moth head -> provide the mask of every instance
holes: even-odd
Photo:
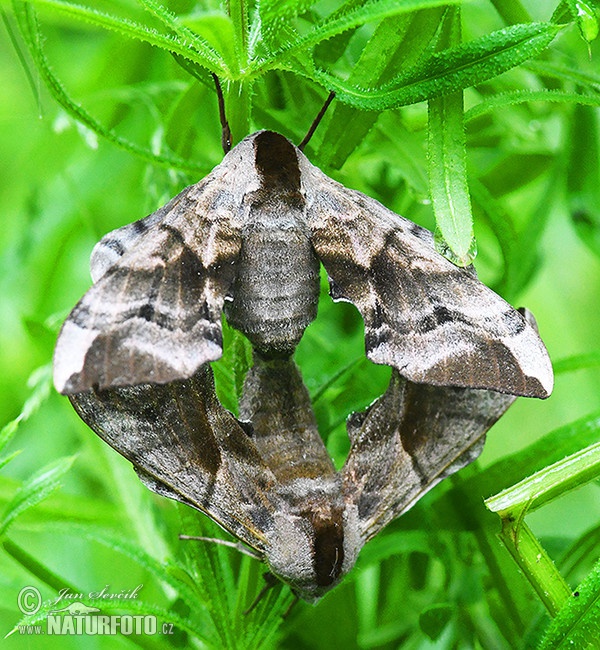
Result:
[[[323,508],[311,508],[298,514],[282,513],[276,514],[272,542],[266,553],[266,559],[272,573],[288,585],[297,596],[309,602],[316,602],[327,592],[338,584],[353,566],[362,543],[359,539],[357,518],[355,507],[345,508],[328,507],[325,503]]]

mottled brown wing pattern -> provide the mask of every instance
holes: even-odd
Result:
[[[94,387],[122,386],[150,382],[162,383],[191,376],[202,364],[220,357],[222,345],[221,314],[225,298],[234,278],[235,264],[240,248],[241,204],[229,187],[236,168],[218,167],[203,181],[187,188],[166,206],[145,219],[108,234],[97,246],[92,257],[92,274],[97,281],[71,312],[60,333],[55,353],[55,384],[61,393],[75,393]]]
[[[414,505],[424,494],[444,478],[472,462],[480,453],[484,443],[485,434],[517,397],[491,391],[450,387],[441,387],[410,382],[393,371],[388,391],[365,412],[355,414],[348,420],[348,431],[352,444],[343,472],[344,495],[347,502],[357,505],[361,536],[364,542],[372,538],[387,524]]]
[[[486,432],[516,398],[507,393],[546,397],[552,388],[552,368],[532,318],[517,311],[477,280],[472,270],[458,268],[436,252],[431,234],[364,195],[341,186],[310,164],[300,151],[279,134],[263,131],[248,137],[228,153],[211,174],[144,219],[107,234],[93,251],[91,263],[94,283],[63,325],[55,353],[55,385],[69,397],[85,423],[133,464],[144,483],[154,491],[201,510],[242,541],[257,550],[272,571],[302,597],[313,602],[338,583],[351,568],[362,545],[442,479],[472,461],[481,450]],[[394,367],[388,391],[363,413],[352,415],[347,424],[352,448],[342,471],[336,472],[318,432],[310,399],[292,355],[307,326],[316,315],[319,289],[319,259],[328,271],[333,299],[354,302],[365,320],[365,347],[371,360]],[[219,404],[209,363],[222,355],[221,315],[227,298],[229,323],[244,333],[255,347],[254,364],[245,381],[238,420]]]
[[[173,498],[204,512],[232,534],[261,553],[265,551],[266,539],[273,524],[273,514],[279,506],[274,499],[275,477],[262,460],[254,445],[239,422],[221,406],[215,394],[212,370],[208,364],[192,378],[163,385],[151,384],[84,392],[70,396],[71,402],[82,419],[104,440],[132,463],[146,485],[161,495]]]
[[[549,357],[537,333],[516,310],[478,280],[471,270],[458,268],[435,251],[431,234],[361,193],[346,188],[330,179],[303,158],[301,164],[307,197],[307,211],[312,243],[330,278],[332,297],[336,300],[346,300],[356,305],[365,321],[365,339],[367,354],[375,363],[390,365],[412,381],[425,383],[490,389],[520,395],[545,397],[551,392],[553,380]]]

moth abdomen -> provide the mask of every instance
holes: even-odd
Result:
[[[289,220],[289,214],[279,223],[251,222],[243,232],[241,252],[236,265],[236,276],[231,290],[232,300],[225,305],[225,311],[229,324],[241,331],[265,357],[291,356],[306,328],[316,318],[319,293],[319,262],[300,224]]]

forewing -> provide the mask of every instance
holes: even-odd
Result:
[[[236,260],[240,249],[241,225],[240,203],[232,186],[232,169],[222,164],[200,183],[187,188],[165,207],[141,221],[108,234],[95,248],[92,258],[92,274],[97,280],[72,311],[62,328],[55,351],[54,364],[55,385],[61,393],[75,393],[90,389],[131,385],[150,382],[163,383],[192,376],[202,364],[220,357],[222,348],[221,315],[224,300],[233,281]]]
[[[478,280],[471,270],[461,269],[436,252],[429,232],[388,210],[376,201],[358,192],[347,189],[324,175],[304,158],[301,165],[307,201],[308,224],[312,243],[330,278],[332,297],[336,300],[348,300],[357,306],[365,322],[365,342],[368,357],[376,363],[389,365],[414,382],[490,389],[518,395],[545,397],[552,391],[553,377],[548,354],[537,333],[517,311]]]
[[[90,271],[94,284],[131,249],[135,246],[146,233],[154,226],[160,223],[185,197],[191,188],[185,188],[182,192],[156,211],[144,218],[107,233],[95,246],[90,257]]]
[[[423,495],[440,481],[473,461],[481,452],[487,430],[494,424],[516,398],[512,396],[492,391],[451,387],[441,387],[410,382],[393,370],[390,385],[386,393],[365,412],[352,415],[348,422],[348,431],[352,444],[343,472],[344,494],[346,501],[357,506],[361,535],[365,541],[371,538],[388,523],[414,505]]]
[[[276,479],[263,462],[250,439],[236,419],[220,405],[216,396],[211,368],[207,365],[191,379],[162,385],[148,384],[80,393],[69,396],[70,400],[80,416],[98,435],[132,463],[145,484],[159,494],[173,498],[204,512],[239,539],[261,552],[265,549],[265,537],[272,525],[274,504],[270,499]]]

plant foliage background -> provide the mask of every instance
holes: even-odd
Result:
[[[27,638],[15,630],[5,647],[86,648],[132,647],[285,648],[466,648],[593,647],[600,630],[600,501],[598,497],[600,406],[600,262],[599,9],[596,0],[439,2],[435,0],[262,0],[174,0],[166,6],[152,0],[6,2],[2,2],[0,132],[0,289],[3,307],[0,334],[0,450],[0,633],[7,634],[19,623],[41,623],[63,587],[84,597],[106,586],[115,594],[143,585],[136,599],[100,601],[102,613],[154,614],[175,626],[171,636]],[[316,607],[300,603],[282,620],[292,596],[279,585],[249,615],[243,613],[262,586],[262,566],[232,549],[178,540],[179,532],[224,536],[207,518],[146,491],[128,464],[87,429],[51,386],[51,354],[60,323],[90,284],[87,268],[90,249],[103,233],[149,213],[206,173],[222,158],[217,105],[210,71],[221,77],[235,142],[259,127],[274,129],[299,142],[331,89],[338,95],[305,153],[324,171],[438,233],[439,247],[458,263],[469,263],[478,247],[476,266],[481,278],[515,305],[527,305],[536,315],[557,373],[555,393],[546,402],[520,399],[490,433],[481,459],[435,489],[364,549],[354,572]],[[364,360],[361,321],[353,306],[330,303],[324,281],[318,320],[307,331],[297,354],[328,448],[340,466],[348,449],[344,421],[349,412],[364,408],[384,390],[389,372]],[[538,471],[549,498],[532,493],[504,518],[504,540],[530,530],[533,547],[557,564],[527,570],[525,543],[513,545],[513,559],[500,540],[501,521],[482,501]],[[239,335],[227,330],[226,355],[216,366],[221,399],[234,412],[249,350]],[[17,608],[17,594],[27,584],[38,588],[46,601],[37,615],[26,617]],[[543,469],[577,451],[579,455],[558,474]],[[556,596],[550,603],[539,594],[547,588]]]

